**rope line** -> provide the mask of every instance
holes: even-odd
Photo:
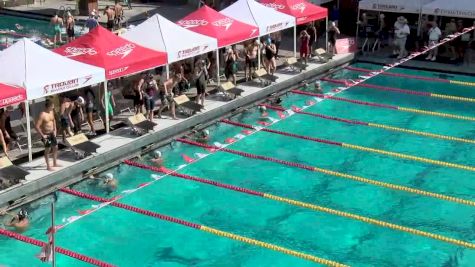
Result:
[[[55,245],[55,251],[62,254],[75,259],[94,265],[102,267],[114,267],[114,265],[95,259],[63,248],[56,246]],[[0,229],[0,235],[15,239],[23,242],[40,247],[42,247],[47,244],[42,241],[31,238],[14,232],[4,229]]]
[[[292,110],[296,113],[320,118],[330,120],[342,122],[350,124],[367,126],[370,127],[383,129],[393,131],[416,135],[421,136],[453,141],[475,144],[475,140],[469,139],[460,138],[451,136],[437,134],[414,130],[403,128],[391,126],[383,124],[374,123],[355,120],[347,119],[320,114],[296,110]],[[261,104],[261,105],[274,110],[285,112],[284,108],[274,106],[266,104]]]
[[[261,247],[283,253],[300,258],[317,263],[323,264],[328,266],[343,267],[348,266],[334,261],[321,258],[315,256],[292,250],[279,246],[257,240],[239,235],[198,224],[190,222],[177,218],[165,215],[125,204],[116,202],[112,202],[110,205],[140,214],[156,218],[162,220],[178,224],[209,233],[219,236],[224,237],[245,243],[252,245]],[[109,200],[104,198],[70,189],[64,188],[59,191],[79,197],[99,202],[109,202]]]
[[[314,96],[320,98],[329,99],[346,102],[350,103],[355,104],[370,106],[390,109],[408,112],[412,113],[428,115],[447,118],[457,119],[462,120],[475,121],[475,117],[464,116],[445,113],[435,112],[424,110],[409,108],[402,107],[390,105],[376,103],[350,99],[339,97],[331,96],[320,94],[298,90],[291,90],[292,93],[310,96]]]
[[[462,81],[445,79],[439,78],[426,77],[422,76],[412,75],[397,73],[384,72],[383,75],[396,77],[400,77],[428,81],[432,81],[446,83],[462,85],[469,86],[475,86],[475,82],[466,82]],[[353,71],[369,73],[375,72],[373,71],[368,69],[360,68],[349,66],[346,67],[346,69]]]
[[[466,170],[471,171],[475,171],[475,167],[459,164],[453,163],[421,157],[400,153],[356,145],[340,142],[300,135],[287,132],[270,129],[266,128],[262,128],[261,130],[267,132],[295,138],[305,140],[321,143],[332,145],[340,146],[346,148],[378,154],[409,160],[421,162],[440,166],[453,168]],[[241,123],[229,121],[230,120],[222,120],[222,122],[230,124],[237,126],[248,128],[253,128],[253,126]]]
[[[391,223],[363,216],[342,211],[312,204],[297,201],[266,194],[264,194],[264,197],[287,203],[293,205],[299,206],[330,214],[355,220],[379,226],[413,234],[449,243],[468,248],[475,249],[475,244],[468,242],[432,233],[419,230],[412,228]],[[222,151],[255,159],[259,159],[282,164],[283,165],[291,166],[312,171],[319,171],[319,169],[301,164],[277,159],[269,157],[257,155],[225,148],[220,150]],[[192,145],[199,147],[212,149],[217,147],[195,142],[187,139],[177,139],[177,141]]]
[[[383,86],[365,83],[361,83],[357,86],[362,87],[369,88],[384,91],[388,91],[406,94],[422,96],[427,97],[431,97],[445,99],[456,101],[469,102],[475,102],[475,98],[463,97],[450,95],[431,93],[433,92],[423,92],[411,90]],[[327,78],[322,78],[322,80],[327,81],[333,83],[348,85],[348,81],[344,80],[338,80]]]

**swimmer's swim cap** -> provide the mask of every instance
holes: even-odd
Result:
[[[76,100],[78,104],[83,105],[85,104],[85,101],[83,97],[79,96]]]
[[[209,134],[209,130],[203,130],[203,132],[207,137]]]
[[[162,153],[158,150],[156,150],[154,151],[154,155],[157,159],[158,158],[162,157]]]
[[[266,107],[264,106],[260,106],[259,109],[261,111],[266,111]]]
[[[106,173],[105,176],[106,179],[114,179],[113,174],[111,173]]]

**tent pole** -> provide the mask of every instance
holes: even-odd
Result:
[[[261,44],[260,38],[257,40],[259,40],[258,45],[258,69],[261,69],[261,47],[262,49]]]
[[[356,31],[355,40],[356,46],[358,49],[358,40],[359,32],[360,16],[360,11],[361,11],[359,7],[358,6],[357,19]]]
[[[169,74],[169,64],[167,64],[166,67],[166,79],[168,80],[170,75]]]
[[[217,73],[216,74],[217,84],[219,87],[220,83],[220,66],[219,53],[219,49],[216,49],[216,69]]]
[[[294,28],[294,45],[293,43],[294,47],[294,57],[297,57],[296,49],[297,45],[297,26],[295,23]]]
[[[327,27],[326,34],[326,40],[325,49],[328,53],[329,46],[328,41],[328,39],[329,26],[328,22],[329,24],[328,15],[326,18],[326,29]]]
[[[28,157],[30,163],[32,160],[32,144],[30,118],[29,104],[29,100],[26,100],[25,103],[25,110],[27,129],[28,150]]]
[[[422,6],[419,13],[418,24],[417,33],[417,37],[421,36],[420,35],[420,34],[422,27],[421,22],[422,24]]]
[[[106,122],[105,123],[106,129],[106,133],[109,133],[110,124],[109,119],[108,108],[109,104],[108,91],[108,80],[104,81],[104,100],[105,118]],[[112,115],[111,113],[110,115]]]

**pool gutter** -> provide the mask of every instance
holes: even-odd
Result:
[[[159,146],[165,145],[178,136],[180,136],[194,128],[209,125],[224,117],[228,116],[256,103],[265,99],[271,95],[283,93],[293,88],[297,84],[315,77],[316,76],[326,74],[351,62],[354,58],[354,54],[349,54],[337,59],[333,60],[314,69],[298,74],[291,78],[282,82],[273,84],[254,93],[229,102],[218,108],[210,110],[204,113],[197,114],[189,119],[172,126],[159,131],[136,138],[133,142],[103,153],[99,155],[90,157],[73,165],[33,181],[17,185],[0,192],[0,207],[4,207],[13,208],[27,203],[49,194],[60,188],[76,183],[85,178],[88,173],[103,171],[116,165],[122,161],[139,155]],[[120,129],[117,131],[125,131],[125,129]]]

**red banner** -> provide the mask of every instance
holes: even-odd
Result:
[[[357,46],[355,38],[344,38],[342,39],[337,39],[336,41],[336,45],[337,53],[341,54],[344,53],[353,53],[357,51]]]

